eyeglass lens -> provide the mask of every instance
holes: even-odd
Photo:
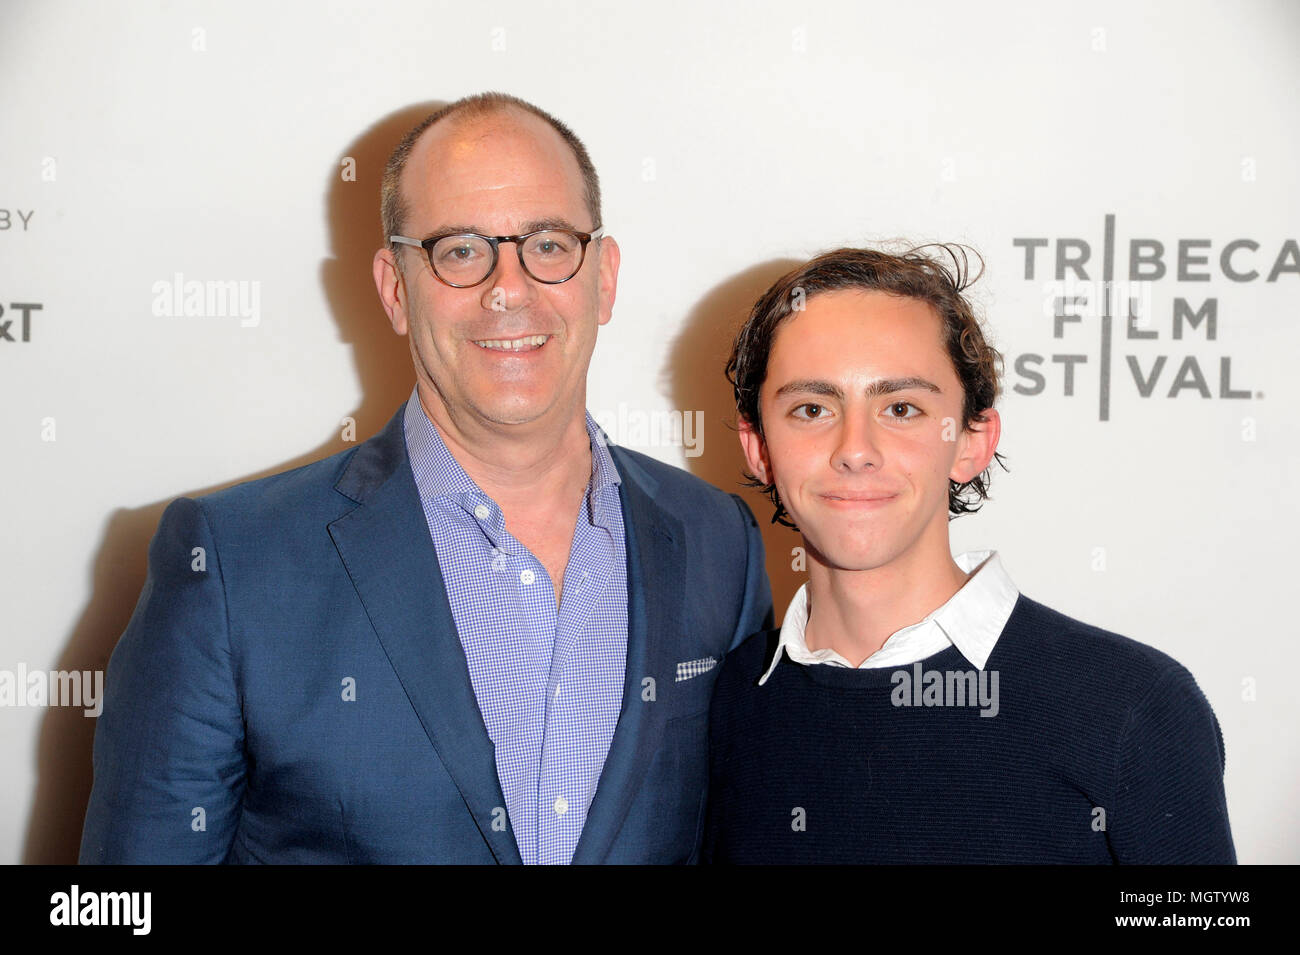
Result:
[[[581,266],[584,255],[583,243],[578,237],[567,231],[554,230],[536,233],[522,240],[520,251],[525,270],[536,280],[548,283],[558,283],[571,278]],[[465,286],[477,284],[487,277],[495,266],[492,244],[482,237],[470,235],[455,235],[442,238],[430,250],[430,259],[434,270],[444,281]]]

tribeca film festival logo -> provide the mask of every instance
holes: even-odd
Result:
[[[1083,238],[1013,238],[1012,245],[1024,254],[1024,280],[1044,282],[1043,312],[1052,321],[1052,336],[1062,350],[1050,355],[1027,352],[1015,357],[1016,393],[1029,396],[1051,392],[1074,397],[1081,377],[1097,383],[1099,421],[1109,421],[1112,388],[1128,383],[1139,398],[1194,396],[1203,399],[1241,400],[1264,397],[1233,378],[1232,357],[1218,348],[1220,286],[1199,284],[1225,281],[1236,283],[1289,281],[1300,274],[1300,244],[1293,238],[1267,249],[1251,238],[1179,238],[1170,243],[1154,238],[1132,238],[1124,245],[1116,245],[1116,215],[1105,215],[1100,251]],[[1157,317],[1152,287],[1161,282],[1173,283],[1177,292],[1167,312]],[[1079,347],[1093,328],[1097,336],[1095,350]],[[1125,364],[1116,371],[1119,356]]]
[[[901,669],[891,673],[891,704],[896,707],[980,707],[980,717],[995,717],[999,711],[999,671],[993,670],[942,671],[923,670],[921,662],[915,662],[910,671]]]
[[[183,273],[176,272],[170,282],[162,279],[152,284],[152,312],[155,317],[239,318],[241,327],[256,327],[260,322],[260,281],[240,280],[186,280]]]
[[[0,707],[82,707],[85,717],[98,717],[102,711],[103,699],[103,671],[43,671],[39,670],[28,672],[26,665],[20,662],[16,671],[0,670]]]

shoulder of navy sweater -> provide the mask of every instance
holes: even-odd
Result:
[[[1174,672],[1194,683],[1190,673],[1178,661],[1162,651],[1138,641],[1080,621],[1021,595],[987,662],[986,669],[1041,676],[1038,684],[1059,695],[1129,706],[1142,698],[1153,685]]]
[[[718,679],[720,683],[725,678],[731,680],[755,684],[770,663],[771,657],[779,639],[780,629],[756,632],[745,639],[725,657]]]
[[[737,720],[744,720],[749,708],[758,704],[757,694],[761,689],[756,684],[768,666],[779,639],[780,629],[755,632],[724,656],[713,690],[710,717],[713,735],[720,740],[733,730]],[[787,659],[780,666],[790,665]]]

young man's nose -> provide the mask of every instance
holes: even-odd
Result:
[[[835,468],[846,471],[857,471],[880,466],[882,459],[876,422],[867,410],[847,409],[843,412],[831,463]]]

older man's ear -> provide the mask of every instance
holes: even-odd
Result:
[[[372,262],[372,270],[375,283],[381,302],[395,332],[399,335],[406,335],[409,327],[407,315],[407,290],[405,286],[405,279],[395,255],[390,249],[382,248],[375,252]]]
[[[604,325],[610,321],[616,296],[618,272],[621,260],[621,251],[613,236],[605,236],[597,240],[599,244],[599,324]]]

